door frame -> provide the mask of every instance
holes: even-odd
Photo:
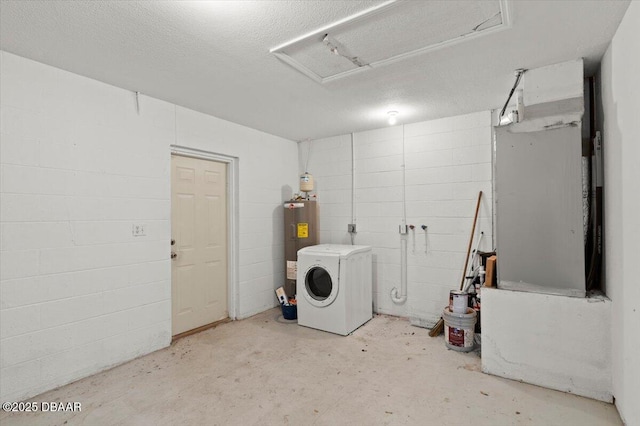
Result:
[[[238,192],[239,172],[238,168],[239,158],[218,153],[187,147],[176,145],[170,145],[170,155],[175,155],[219,162],[227,164],[227,186],[226,190],[227,202],[227,235],[228,245],[227,249],[228,273],[228,281],[227,285],[228,293],[228,304],[229,318],[236,321],[239,310],[239,222],[239,196]]]

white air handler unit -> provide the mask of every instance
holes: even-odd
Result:
[[[322,244],[303,248],[298,251],[297,286],[297,304],[298,324],[304,326],[342,335],[348,335],[372,318],[372,255],[370,246]]]

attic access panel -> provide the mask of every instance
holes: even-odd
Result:
[[[392,0],[380,4],[271,49],[270,52],[294,68],[320,83],[324,83],[372,68],[395,62],[452,44],[508,28],[509,22],[506,0],[460,1],[418,1]]]

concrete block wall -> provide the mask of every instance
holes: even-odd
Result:
[[[297,181],[297,148],[296,143],[144,96],[140,98],[140,115],[136,114],[134,93],[0,51],[0,399],[7,401],[29,397],[169,345],[171,337],[170,280],[170,144],[175,144],[239,157],[240,177],[239,282],[235,284],[239,295],[238,318],[275,306],[274,288],[280,285],[284,275],[280,205],[284,189]],[[147,235],[133,238],[132,226],[143,223]]]
[[[401,125],[354,134],[355,212],[357,232],[354,243],[372,245],[374,255],[374,309],[378,312],[414,318],[425,324],[432,324],[439,319],[443,308],[448,302],[449,291],[459,286],[478,193],[482,189],[483,197],[476,232],[484,231],[482,250],[492,249],[492,216],[491,113],[487,111],[406,125],[404,129],[404,162],[403,157],[403,129]],[[304,169],[311,143],[308,171],[314,175],[320,210],[320,243],[351,244],[346,225],[351,222],[352,175],[351,134],[336,137],[300,143],[300,170]],[[390,297],[391,288],[400,286],[400,238],[398,227],[403,217],[403,164],[406,165],[406,203],[407,223],[417,226],[408,236],[408,299],[405,304],[395,305]],[[423,223],[429,227],[426,235],[420,227]]]
[[[321,243],[350,244],[350,238],[347,232],[347,224],[351,223],[352,213],[351,143],[350,135],[343,135],[315,141],[305,141],[299,143],[299,158],[301,174],[306,171],[304,166],[308,165],[308,170],[314,177],[314,191],[310,193],[317,195],[319,218],[319,237]],[[299,192],[299,185],[294,188],[294,192]]]
[[[482,291],[482,372],[608,402],[612,402],[611,329],[612,301],[604,297],[582,298],[489,288]]]
[[[640,170],[637,165],[640,154],[640,124],[637,117],[640,107],[640,57],[634,53],[640,50],[638,31],[640,24],[640,3],[632,1],[603,59],[597,80],[601,85],[601,120],[604,166],[604,246],[607,293],[612,302],[612,369],[613,391],[617,407],[626,425],[640,425],[640,405],[637,400],[640,393],[640,366],[638,362],[640,351],[640,288],[637,271],[638,257],[638,242],[640,238],[640,200],[635,183],[640,181]]]

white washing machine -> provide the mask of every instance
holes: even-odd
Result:
[[[297,306],[298,324],[304,326],[343,335],[348,335],[372,318],[372,255],[370,246],[322,244],[303,248],[298,251],[297,270]]]

